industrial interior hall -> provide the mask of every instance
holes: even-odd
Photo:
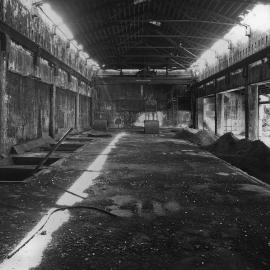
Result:
[[[270,17],[270,0],[12,0],[0,0],[0,270],[119,270],[270,270]]]

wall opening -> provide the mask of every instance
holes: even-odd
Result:
[[[227,93],[224,93],[224,111],[223,132],[224,134],[230,132],[232,133],[239,138],[244,138],[245,136],[245,95],[244,90],[240,90],[231,92]]]
[[[270,85],[264,85],[259,87],[259,139],[265,143],[266,145],[270,146]]]

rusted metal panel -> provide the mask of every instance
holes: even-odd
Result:
[[[9,72],[8,73],[8,84],[7,88],[8,108],[8,129],[7,127],[8,138],[14,143],[30,140],[41,136],[43,132],[48,132],[49,126],[50,104],[49,105],[50,88],[49,86],[38,81]]]
[[[73,93],[72,91],[60,89],[61,88],[57,88],[56,95],[56,128],[59,132],[62,129],[66,129],[68,128],[75,127],[76,104],[76,93]]]
[[[80,110],[80,117],[79,115],[80,123],[80,128],[83,129],[89,128],[91,125],[91,120],[92,122],[91,115],[91,98],[84,96],[80,95],[79,98],[80,104],[79,102]]]

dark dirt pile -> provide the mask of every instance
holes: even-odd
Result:
[[[183,128],[177,130],[175,137],[179,139],[188,140],[193,143],[197,144],[206,150],[214,154],[220,158],[241,169],[251,175],[267,183],[270,183],[270,148],[266,146],[263,142],[258,140],[254,141],[243,139],[239,139],[231,133],[227,133],[220,137],[219,138],[207,131],[203,130],[199,130],[187,128]]]
[[[257,177],[265,182],[270,183],[270,149],[262,142],[258,140],[254,141],[250,141],[245,139],[240,140],[231,133],[227,133],[219,138],[216,142],[204,148],[219,157],[236,166],[245,171],[251,175]]]
[[[186,140],[188,140],[193,143],[197,144],[201,146],[207,146],[213,144],[217,139],[217,137],[209,132],[204,130],[199,130],[188,128],[181,128],[183,129],[179,129],[176,133],[175,138]]]
[[[237,143],[240,141],[231,133],[226,133],[226,134],[222,136],[218,139],[212,144],[205,148],[210,151],[210,152],[224,154],[232,154],[236,151],[237,145]]]

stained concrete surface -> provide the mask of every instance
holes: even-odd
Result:
[[[114,218],[86,210],[71,211],[71,219],[53,234],[53,239],[44,253],[42,262],[36,269],[184,269],[238,269],[269,269],[270,259],[269,219],[270,213],[270,190],[268,186],[255,182],[245,174],[187,141],[174,139],[171,132],[162,132],[160,136],[130,133],[123,137],[109,155],[101,174],[95,179],[92,186],[87,190],[88,198],[83,201],[83,205],[90,205],[105,209],[119,216]],[[4,258],[47,211],[50,207],[54,207],[57,200],[63,191],[54,185],[66,188],[74,182],[113,138],[106,138],[89,143],[58,167],[41,176],[37,180],[25,185],[0,185],[1,197],[1,230],[0,257]]]

